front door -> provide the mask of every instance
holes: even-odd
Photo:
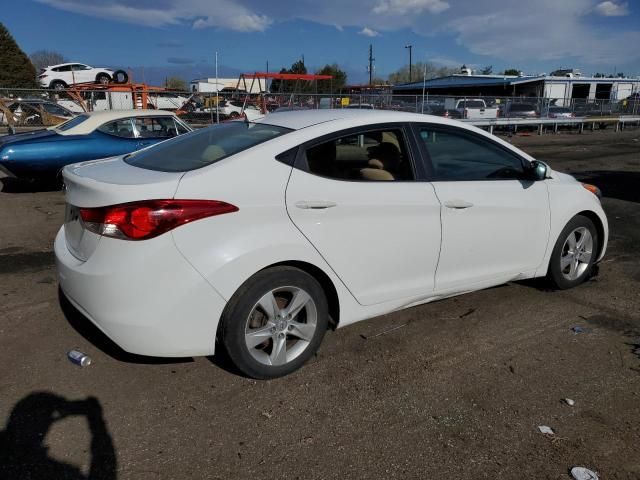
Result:
[[[550,219],[547,187],[544,181],[525,180],[524,167],[526,161],[507,147],[483,135],[462,128],[438,126],[420,125],[417,132],[432,172],[433,186],[442,205],[442,246],[436,277],[436,290],[464,290],[478,284],[497,282],[531,273],[540,265],[547,247],[550,225]]]
[[[345,284],[360,304],[366,305],[415,296],[428,297],[434,289],[434,277],[440,245],[440,205],[431,184],[417,180],[407,140],[406,130],[400,124],[387,127],[375,127],[343,133],[302,149],[299,153],[286,190],[286,206],[291,219]]]

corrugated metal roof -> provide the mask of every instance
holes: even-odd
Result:
[[[635,83],[640,81],[639,79],[623,78],[610,78],[576,77],[571,78],[565,77],[537,76],[527,76],[523,77],[509,76],[491,76],[483,75],[479,76],[475,75],[470,76],[462,75],[454,75],[450,76],[431,79],[425,82],[421,81],[393,86],[393,91],[412,90],[423,89],[423,85],[428,89],[466,87],[485,86],[508,86],[539,81],[568,82],[575,82],[579,83],[592,82],[630,82]]]

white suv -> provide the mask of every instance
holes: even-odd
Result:
[[[63,89],[70,85],[79,83],[94,82],[104,84],[109,83],[113,77],[113,70],[100,67],[92,67],[84,64],[76,63],[65,63],[46,67],[41,70],[38,78],[41,86],[46,88]]]

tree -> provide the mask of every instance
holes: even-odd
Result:
[[[283,81],[278,79],[274,79],[271,84],[270,91],[275,93],[282,92],[284,93],[291,92],[295,89],[295,82],[289,81]],[[279,73],[284,74],[307,74],[307,70],[305,65],[302,60],[298,60],[292,64],[291,69],[282,68]],[[305,83],[302,83],[299,89],[300,91],[307,90]]]
[[[69,61],[60,53],[55,51],[45,50],[39,50],[30,54],[30,59],[35,68],[39,71],[39,70],[49,66],[60,64]]]
[[[493,66],[491,65],[489,65],[480,70],[480,74],[483,75],[488,75],[492,74],[493,70]]]
[[[36,72],[34,67],[28,57],[20,48],[4,25],[0,23],[0,87],[9,88],[33,88],[37,86],[36,81]]]
[[[509,69],[505,69],[503,73],[503,75],[518,76],[520,73],[519,69],[511,68]]]
[[[342,71],[336,63],[326,65],[315,73],[319,75],[330,75],[334,78],[331,80],[317,80],[317,89],[318,93],[332,93],[337,91],[347,83],[347,76],[346,72]]]
[[[443,77],[458,73],[459,69],[448,67],[438,67],[431,63],[418,62],[412,65],[413,75],[413,82],[420,82],[425,77],[428,79]],[[409,82],[409,66],[405,65],[395,72],[391,73],[388,77],[389,83],[393,85]]]
[[[175,90],[186,91],[188,90],[186,81],[183,79],[179,77],[170,77],[165,80],[165,84],[166,88]]]

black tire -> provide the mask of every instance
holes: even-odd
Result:
[[[593,222],[588,218],[581,215],[577,215],[571,219],[561,232],[555,244],[550,260],[547,276],[549,283],[554,287],[558,289],[567,289],[572,288],[582,283],[590,277],[598,254],[600,240],[598,236],[598,232]],[[591,235],[592,241],[591,256],[583,271],[575,279],[569,279],[562,270],[561,260],[566,247],[565,244],[570,234],[580,228],[586,228]]]
[[[328,323],[328,308],[326,296],[320,284],[311,276],[300,269],[285,266],[271,268],[257,273],[243,284],[233,296],[227,305],[221,319],[219,334],[220,343],[229,359],[243,374],[256,379],[269,379],[285,376],[300,368],[318,349],[326,332]],[[309,295],[316,313],[316,328],[305,349],[291,360],[279,366],[267,365],[258,361],[250,351],[245,339],[246,329],[251,321],[250,316],[263,296],[274,290],[291,287],[300,289]],[[285,343],[293,342],[294,349],[298,339],[284,330]],[[263,353],[268,356],[269,345],[274,346],[274,340],[270,337],[265,339],[264,348],[268,350]],[[300,320],[302,315],[308,315],[306,306],[304,312],[294,316],[293,320]],[[286,300],[275,296],[278,302],[283,301],[281,308],[287,307]],[[260,344],[254,349],[259,350]]]
[[[104,73],[99,73],[96,77],[96,83],[98,84],[107,85],[111,82],[111,78],[108,74]]]
[[[56,90],[63,90],[67,88],[67,84],[63,81],[59,80],[55,80],[51,82],[50,87],[51,89]]]
[[[241,114],[237,112],[233,111],[231,113],[230,111],[229,118],[232,119],[236,119],[240,118]]]
[[[113,77],[112,79],[114,83],[119,84],[124,84],[128,83],[129,79],[127,72],[123,70],[118,70],[113,73]]]

